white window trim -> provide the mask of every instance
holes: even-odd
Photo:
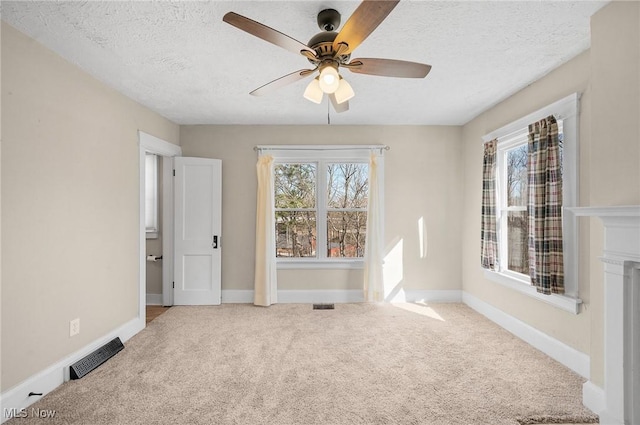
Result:
[[[579,299],[578,260],[578,243],[577,220],[571,209],[578,205],[579,182],[578,178],[579,152],[578,146],[579,128],[579,107],[580,93],[574,93],[483,136],[483,143],[496,139],[504,138],[513,135],[530,124],[552,115],[563,120],[564,145],[563,182],[563,249],[565,277],[565,295],[546,295],[540,294],[525,280],[513,274],[487,270],[483,271],[485,278],[574,314],[578,314],[583,300]]]
[[[384,157],[382,151],[388,149],[383,145],[267,145],[256,147],[260,154],[270,154],[274,159],[274,164],[303,162],[324,163],[338,163],[342,162],[369,163],[371,152],[378,154],[378,174],[380,181],[381,193],[384,194]],[[288,258],[276,257],[277,269],[364,269],[364,258]],[[320,194],[324,188],[318,187],[317,202],[325,202]],[[327,231],[320,224],[317,232]],[[384,195],[381,200],[384,206]]]
[[[145,166],[145,200],[147,195],[147,190],[152,191],[154,200],[151,204],[147,205],[146,214],[151,216],[152,225],[149,227],[145,226],[146,239],[158,239],[159,235],[159,189],[158,185],[159,181],[159,176],[158,172],[159,168],[159,157],[156,153],[147,152],[145,156]],[[149,156],[153,157],[152,163],[148,162]]]

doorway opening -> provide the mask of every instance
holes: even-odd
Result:
[[[163,302],[162,297],[163,290],[162,281],[163,277],[162,232],[163,211],[161,207],[163,199],[162,194],[163,183],[162,168],[163,161],[170,160],[154,153],[146,152],[145,171],[145,207],[146,255],[146,306],[161,306]],[[147,307],[147,316],[149,316],[149,310]]]
[[[173,303],[172,279],[173,273],[173,186],[172,182],[173,168],[173,157],[181,155],[181,148],[178,146],[143,132],[139,130],[140,200],[139,244],[139,319],[144,324],[146,320],[146,306],[148,301],[170,307]],[[161,200],[158,205],[159,214],[162,218],[161,222],[158,227],[158,238],[161,245],[161,253],[147,252],[147,206],[146,197],[147,153],[154,154],[161,158],[158,172],[160,176],[159,180],[163,182],[159,196]],[[162,276],[161,296],[151,300],[147,300],[147,255],[156,256],[156,262],[161,264],[161,270],[156,271]],[[158,256],[162,256],[162,260],[157,260]]]

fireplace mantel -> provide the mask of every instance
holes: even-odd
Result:
[[[640,206],[587,207],[569,208],[566,210],[579,217],[599,217],[604,225],[604,247],[601,259],[604,264],[604,384],[603,399],[597,412],[600,416],[600,423],[608,425],[623,425],[640,423],[640,257]],[[586,382],[585,389],[595,387],[591,382]],[[585,391],[584,402],[589,407],[587,400],[587,392]]]

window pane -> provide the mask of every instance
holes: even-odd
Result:
[[[278,211],[275,213],[276,225],[276,257],[316,257],[316,215],[315,211]]]
[[[527,172],[527,161],[528,147],[526,143],[507,152],[507,206],[526,206],[528,193]]]
[[[337,212],[329,212],[327,219],[327,257],[350,258],[359,258],[364,257],[364,253],[366,232],[366,221],[367,215],[366,211],[341,211]]]
[[[279,164],[274,167],[275,205],[276,208],[315,208],[316,164]]]
[[[560,169],[560,176],[563,177],[564,167],[564,148],[563,150],[564,142],[564,135],[562,132],[562,121],[558,121],[559,127],[559,132],[558,136],[559,140],[559,147]]]
[[[508,269],[520,273],[528,275],[529,274],[527,230],[528,224],[528,216],[527,211],[509,211],[507,218],[508,250]]]
[[[147,153],[145,157],[145,223],[147,232],[158,232],[158,155]]]
[[[340,163],[338,164],[330,164],[327,168],[327,204],[329,208],[366,208],[368,200],[367,198],[368,190],[368,164],[360,163]]]

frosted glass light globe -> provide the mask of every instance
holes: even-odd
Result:
[[[320,87],[324,93],[330,94],[335,92],[338,88],[339,84],[339,76],[337,70],[332,66],[326,66],[321,72],[319,81]]]

